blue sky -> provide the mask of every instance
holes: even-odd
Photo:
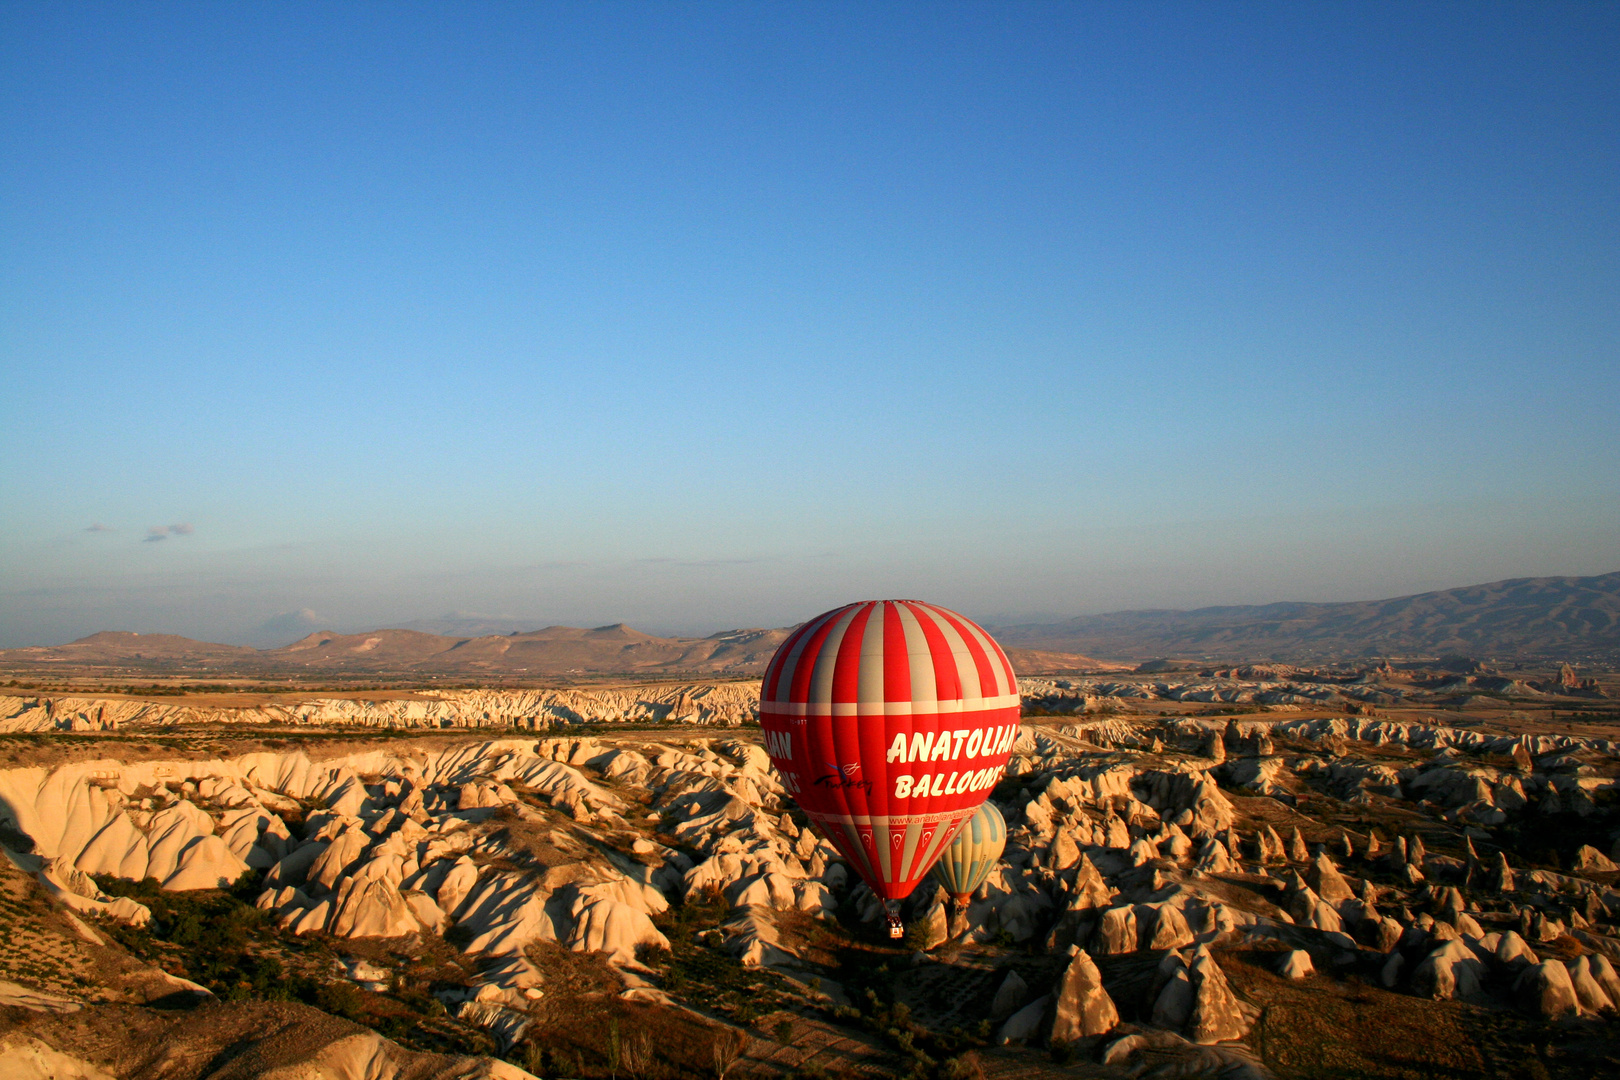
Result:
[[[248,641],[275,614],[311,608],[324,626],[359,629],[463,611],[548,622],[700,632],[793,622],[854,597],[920,596],[991,619],[1155,606],[1368,598],[1512,577],[1620,569],[1620,8],[1607,4],[629,4],[15,4],[0,6],[0,506],[0,645],[46,643],[114,627]]]

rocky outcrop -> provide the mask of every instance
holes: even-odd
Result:
[[[1092,949],[1100,955],[1113,955],[1136,951],[1138,944],[1137,917],[1133,906],[1118,906],[1105,910],[1094,934]]]
[[[1249,1024],[1221,969],[1206,947],[1200,947],[1188,969],[1194,996],[1193,1008],[1188,1025],[1188,1035],[1194,1042],[1205,1044],[1240,1038],[1247,1032]]]
[[[1590,845],[1582,845],[1576,852],[1573,863],[1573,869],[1582,873],[1608,874],[1620,871],[1620,866]]]
[[[1324,902],[1335,905],[1354,897],[1354,893],[1325,851],[1317,855],[1306,876],[1306,880],[1309,885]]]
[[[1616,1003],[1602,984],[1594,976],[1589,958],[1583,955],[1566,964],[1580,1011],[1586,1014],[1611,1014],[1615,1012]]]
[[[1576,1013],[1579,1009],[1579,1003],[1569,969],[1558,960],[1548,960],[1525,968],[1516,981],[1514,987],[1521,1008],[1534,1015],[1549,1019],[1555,1019]]]
[[[1193,935],[1180,909],[1171,904],[1160,904],[1153,911],[1153,928],[1146,948],[1155,950],[1178,949],[1193,944]]]
[[[1016,971],[1010,970],[999,985],[991,1005],[991,1015],[993,1019],[1003,1020],[1024,1005],[1028,998],[1028,985]]]
[[[427,1080],[537,1080],[530,1073],[498,1058],[442,1055],[410,1051],[374,1032],[342,1023],[335,1039],[329,1025],[305,1025],[303,1038],[286,1038],[287,1019],[270,1023],[246,1009],[234,1015],[227,1009],[211,1018],[212,1024],[231,1032],[224,1048],[213,1047],[208,1036],[187,1031],[184,1019],[177,1019],[161,1039],[172,1051],[158,1062],[212,1061],[209,1075],[257,1080]],[[85,1058],[107,1056],[107,1045],[96,1055],[81,1049],[72,1029],[46,1023],[0,1035],[0,1055],[7,1080],[115,1080],[115,1076]],[[146,1058],[142,1047],[120,1047],[122,1057]]]
[[[994,1041],[997,1045],[1019,1044],[1036,1039],[1039,1034],[1042,1024],[1051,1005],[1051,995],[1044,995],[1014,1013],[997,1029]]]
[[[1309,954],[1303,950],[1296,949],[1283,954],[1277,968],[1279,975],[1292,981],[1298,981],[1307,978],[1315,971]]]
[[[1516,887],[1516,881],[1514,873],[1507,861],[1504,853],[1498,852],[1495,863],[1488,878],[1488,887],[1499,893],[1509,893],[1514,891]]]
[[[1479,996],[1484,968],[1477,956],[1461,940],[1451,940],[1430,952],[1413,971],[1412,982],[1415,991],[1438,1000],[1446,1000],[1454,998],[1473,999]]]
[[[1056,1046],[1084,1038],[1105,1034],[1119,1023],[1117,1007],[1103,986],[1101,975],[1091,957],[1083,950],[1077,950],[1058,981],[1055,997],[1055,1016],[1049,1040]]]

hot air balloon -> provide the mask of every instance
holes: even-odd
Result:
[[[1020,702],[1016,678],[1004,653],[981,627],[953,611],[917,601],[888,600],[854,603],[812,618],[783,642],[769,664],[762,685],[760,715],[766,749],[785,789],[888,907],[891,936],[901,936],[897,901],[909,895],[998,782],[1019,730]]]
[[[959,908],[965,908],[971,896],[989,875],[1004,850],[1007,832],[1004,817],[993,802],[985,801],[971,819],[945,848],[933,869],[933,875],[945,888]]]

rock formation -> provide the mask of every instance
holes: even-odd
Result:
[[[1194,1000],[1188,1034],[1193,1041],[1204,1044],[1240,1038],[1247,1032],[1248,1023],[1219,966],[1206,948],[1201,946],[1188,969],[1193,988]]]
[[[1077,950],[1059,979],[1055,999],[1055,1016],[1050,1037],[1052,1044],[1063,1044],[1082,1038],[1105,1034],[1117,1025],[1119,1017],[1115,1004],[1103,987],[1101,975],[1091,957],[1083,950]]]

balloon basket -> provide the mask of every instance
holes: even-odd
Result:
[[[891,940],[902,940],[905,935],[905,929],[900,917],[896,914],[890,913],[887,917],[887,923],[888,935]]]

